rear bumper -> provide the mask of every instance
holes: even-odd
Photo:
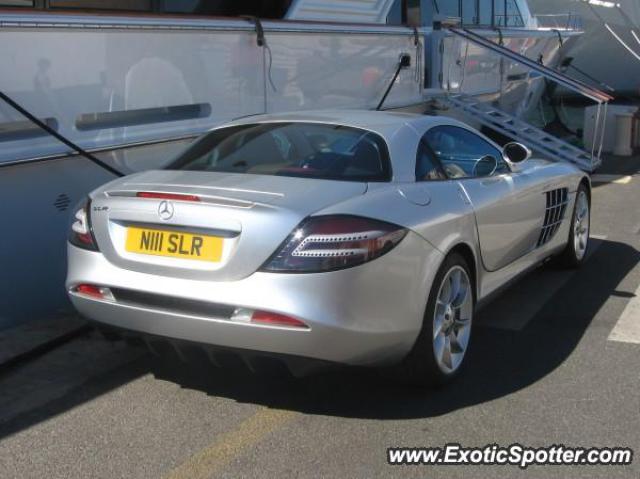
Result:
[[[69,266],[66,284],[71,300],[80,313],[94,321],[136,332],[225,347],[302,357],[355,365],[384,364],[399,360],[410,350],[420,329],[429,289],[442,257],[430,244],[411,232],[392,252],[367,264],[336,272],[313,274],[289,274],[257,273],[238,281],[219,282],[176,278],[149,274],[123,269],[108,262],[101,253],[87,251],[68,245]],[[309,330],[240,323],[202,313],[180,312],[180,303],[186,300],[210,302],[219,305],[265,310],[296,317],[309,326]],[[100,300],[73,293],[73,287],[83,283],[171,297],[175,304],[171,310],[128,302]]]

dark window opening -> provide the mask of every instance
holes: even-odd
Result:
[[[152,0],[49,0],[49,7],[52,9],[63,9],[63,8],[78,9],[118,10],[125,11],[141,11],[143,12],[152,11]]]
[[[235,0],[160,0],[159,11],[169,13],[182,13],[213,16],[228,16],[232,17],[244,15],[249,15],[267,19],[282,19],[288,10],[292,0],[245,0],[241,1]]]
[[[20,140],[48,136],[49,134],[38,126],[31,122],[26,120],[20,121],[4,122],[0,123],[0,142]],[[40,120],[54,130],[58,130],[58,122],[53,118],[44,118]]]
[[[129,110],[94,113],[88,113],[80,115],[76,120],[76,129],[83,131],[110,128],[115,128],[140,125],[184,120],[208,117],[211,113],[211,106],[207,103],[194,104]]]
[[[120,11],[177,14],[185,14],[209,16],[232,17],[247,15],[267,19],[282,19],[286,15],[292,0],[244,0],[240,1],[234,0],[50,0],[43,3],[39,1],[35,6],[59,10],[68,9],[81,10]],[[33,0],[14,0],[8,1],[0,0],[0,5],[34,6]]]
[[[524,27],[524,21],[518,6],[516,0],[429,0],[423,4],[423,21],[425,25],[431,25],[433,21],[433,15],[438,14],[450,17],[457,17],[461,19],[462,24],[469,26],[490,26],[513,27]]]
[[[34,1],[32,0],[0,0],[0,7],[8,6],[11,7],[33,7],[34,5]]]

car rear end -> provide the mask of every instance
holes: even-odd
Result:
[[[138,333],[230,349],[351,364],[385,363],[400,359],[411,347],[419,330],[425,302],[416,301],[432,266],[424,258],[435,258],[430,244],[404,227],[370,218],[322,214],[323,209],[366,194],[368,182],[358,178],[334,179],[319,166],[331,163],[330,148],[323,146],[323,157],[313,172],[299,172],[298,159],[273,167],[233,157],[248,170],[236,172],[217,159],[214,167],[193,167],[212,149],[195,147],[195,153],[177,160],[175,170],[145,172],[113,182],[94,192],[78,210],[70,237],[67,288],[72,302],[83,315],[102,324]]]

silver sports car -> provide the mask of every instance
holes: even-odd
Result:
[[[113,181],[92,192],[76,213],[69,240],[67,288],[73,304],[84,316],[104,325],[152,338],[168,338],[175,344],[196,343],[214,351],[236,352],[250,363],[269,357],[314,359],[354,365],[395,364],[409,380],[420,383],[444,382],[459,373],[470,343],[474,309],[515,278],[552,257],[573,268],[584,262],[589,238],[590,178],[569,164],[530,159],[529,149],[515,142],[501,148],[463,123],[444,117],[368,111],[326,111],[249,117],[214,129],[196,141],[163,170],[143,172]]]

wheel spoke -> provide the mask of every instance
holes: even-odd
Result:
[[[574,247],[575,253],[578,259],[582,259],[587,249],[589,237],[589,207],[588,200],[585,193],[581,190],[576,201],[575,211],[574,232]]]
[[[446,278],[443,283],[442,288],[440,294],[439,301],[445,305],[449,304],[451,302],[452,294],[452,286],[450,278]]]
[[[445,336],[444,341],[444,347],[442,357],[442,363],[450,369],[454,368],[453,367],[453,361],[451,347],[451,341],[449,336]]]
[[[587,216],[588,212],[588,205],[587,201],[583,196],[581,213],[580,217],[582,221]]]
[[[444,361],[443,360],[445,345],[445,338],[444,334],[438,334],[434,339],[434,351],[436,359],[440,361]]]
[[[434,319],[434,327],[433,329],[434,339],[442,333],[443,333],[444,317],[444,315],[439,315],[437,313]]]
[[[581,207],[577,215],[577,218],[580,223],[581,223],[585,216],[587,211],[583,204]]]
[[[473,310],[471,298],[471,284],[467,273],[463,267],[456,265],[449,270],[442,280],[436,301],[433,319],[433,352],[439,367],[444,373],[453,373],[462,362],[469,340]]]
[[[454,309],[458,309],[462,307],[465,303],[467,298],[468,292],[468,285],[465,280],[461,280],[460,285],[457,296],[452,300],[452,306]]]
[[[462,353],[466,351],[469,341],[471,330],[471,325],[470,321],[464,326],[456,329],[456,340],[463,350]]]
[[[470,324],[470,318],[465,318],[457,317],[454,322],[455,325],[457,329],[460,329],[466,327]]]
[[[460,270],[456,270],[451,273],[452,294],[450,299],[450,303],[454,303],[459,295],[461,290],[462,276]]]
[[[451,348],[451,353],[454,354],[459,354],[464,352],[464,348],[460,343],[458,340],[456,333],[454,332],[449,336]]]

